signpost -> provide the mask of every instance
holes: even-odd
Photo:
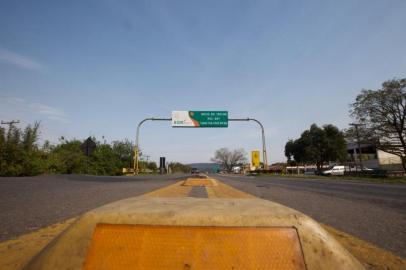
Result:
[[[257,123],[261,129],[262,141],[262,145],[263,165],[264,163],[263,169],[268,169],[266,150],[265,141],[265,135],[264,128],[261,122],[253,118],[228,118],[228,111],[172,111],[172,115],[171,118],[158,118],[152,117],[143,119],[137,126],[136,135],[136,139],[134,151],[134,173],[135,175],[139,173],[139,132],[141,127],[144,122],[149,121],[172,121],[172,127],[207,128],[227,128],[230,121],[253,121]],[[259,162],[259,153],[258,155],[258,164]]]
[[[89,161],[89,157],[93,152],[96,148],[97,146],[95,142],[93,141],[91,137],[88,137],[85,141],[85,142],[80,145],[80,147],[82,151],[86,156],[86,169],[87,173],[89,173],[88,166]]]
[[[165,157],[160,157],[160,167],[159,165],[160,174],[164,174],[166,170],[166,161]]]
[[[172,111],[172,127],[190,127],[223,128],[228,128],[228,111]]]
[[[260,164],[260,151],[256,150],[252,151],[251,152],[251,163],[252,167],[257,168],[259,168]]]
[[[88,157],[90,156],[95,149],[97,147],[95,142],[93,141],[91,137],[88,137],[80,146],[81,149],[84,154]]]

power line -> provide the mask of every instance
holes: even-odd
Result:
[[[11,121],[1,121],[1,124],[3,125],[7,125],[9,126],[9,130],[12,125],[20,123],[20,121],[18,120],[13,120]]]

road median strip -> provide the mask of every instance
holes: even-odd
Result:
[[[6,241],[0,244],[0,263],[5,270],[12,269],[19,269],[28,262],[30,258],[45,246],[53,239],[73,223],[74,218],[39,230],[36,232],[21,236],[17,239]],[[379,270],[388,269],[403,269],[406,264],[405,260],[394,255],[371,244],[339,231],[326,225],[321,225],[327,231],[359,260],[367,269]],[[217,186],[205,186],[209,201],[213,200],[233,198],[258,199],[254,196],[224,184],[220,180],[215,180]],[[135,198],[140,198],[144,197],[149,198],[186,198],[192,190],[193,186],[184,186],[185,181],[179,181],[179,182]]]

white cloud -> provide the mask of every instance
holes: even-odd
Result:
[[[31,103],[30,102],[29,107],[34,113],[45,116],[49,119],[58,121],[63,122],[68,122],[67,115],[62,111],[54,107],[39,103]]]
[[[15,119],[19,119],[27,121],[31,121],[31,119],[36,119],[42,120],[42,119],[55,121],[63,123],[68,123],[69,121],[67,114],[61,110],[57,108],[47,105],[39,103],[33,103],[17,97],[0,96],[0,117],[5,120]]]
[[[46,70],[45,66],[38,62],[19,54],[3,49],[0,48],[0,61],[8,63],[18,67],[21,68],[33,71],[41,72]]]

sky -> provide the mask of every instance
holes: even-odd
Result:
[[[260,120],[265,128],[269,163],[285,161],[284,146],[289,139],[295,139],[314,122],[319,125],[332,124],[344,130],[352,120],[348,114],[349,106],[362,89],[378,89],[385,80],[406,77],[406,0],[280,1],[175,1],[115,1],[111,0],[67,1],[2,1],[0,3],[0,120],[5,121],[18,119],[22,128],[27,124],[41,121],[41,141],[48,140],[56,144],[59,137],[85,139],[90,135],[107,142],[126,139],[135,140],[136,125],[145,117],[170,117],[173,110],[227,110],[230,118],[251,117]],[[158,161],[160,156],[165,156],[168,161],[191,162],[209,162],[216,149],[227,147],[231,149],[242,148],[248,153],[252,150],[261,149],[261,134],[258,125],[253,122],[231,122],[228,128],[172,128],[169,122],[145,122],[140,133],[140,148],[153,160]]]

